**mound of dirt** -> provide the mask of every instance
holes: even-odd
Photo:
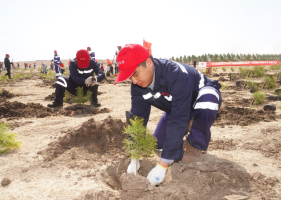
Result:
[[[197,199],[203,200],[216,199],[229,199],[229,197],[239,196],[243,199],[248,199],[254,195],[255,196],[262,194],[262,197],[273,198],[277,198],[278,195],[276,191],[272,190],[271,187],[275,186],[280,180],[271,177],[267,178],[261,175],[259,176],[255,174],[253,175],[248,174],[245,169],[228,162],[215,163],[209,162],[204,162],[202,163],[193,163],[188,165],[174,164],[170,167],[172,180],[168,182],[166,186],[162,187],[155,187],[151,186],[147,178],[139,175],[129,174],[124,173],[121,177],[120,180],[122,184],[121,199],[188,199],[192,200]]]
[[[26,104],[15,101],[16,102],[4,102],[4,103],[0,105],[0,118],[6,118],[11,117],[15,118],[21,117],[28,118],[35,117],[39,118],[43,118],[47,116],[50,116],[54,114],[53,110],[50,108],[45,107],[42,105],[38,103],[28,103]]]
[[[223,104],[226,106],[239,105],[241,107],[249,107],[253,104],[254,98],[242,98],[238,96],[233,97],[231,100],[224,101]],[[226,93],[226,95],[230,95],[232,93]],[[222,98],[224,99],[223,96]]]
[[[224,106],[223,106],[218,112],[215,121],[213,125],[215,126],[218,125],[222,126],[227,125],[235,125],[246,126],[263,121],[267,122],[274,121],[278,118],[280,118],[281,117],[274,112],[270,112],[270,111],[266,112],[262,110],[253,110],[247,107]]]
[[[6,101],[6,100],[11,98],[15,96],[15,95],[4,89],[0,90],[0,102],[2,102]]]
[[[111,77],[107,77],[102,81],[99,83],[103,84],[113,84],[116,78],[115,76],[109,76]],[[122,82],[124,84],[131,84],[131,81],[127,80]]]
[[[38,152],[38,154],[42,154],[44,160],[48,161],[52,160],[62,154],[66,151],[70,149],[77,149],[71,152],[71,159],[83,158],[89,160],[92,158],[90,154],[98,153],[99,154],[107,154],[107,156],[113,156],[117,155],[124,154],[124,151],[122,150],[123,144],[122,142],[125,136],[122,132],[124,127],[124,123],[119,119],[115,119],[110,116],[102,121],[96,121],[92,118],[85,122],[80,126],[74,129],[67,131],[65,135],[61,137],[56,141],[49,144],[49,147],[45,150]]]

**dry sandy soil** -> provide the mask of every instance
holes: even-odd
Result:
[[[157,187],[151,186],[145,177],[155,165],[159,159],[158,155],[142,160],[139,175],[125,174],[128,161],[121,142],[124,137],[122,131],[126,121],[125,112],[130,109],[130,87],[128,83],[113,85],[114,76],[99,85],[99,100],[103,106],[99,108],[94,108],[88,105],[84,108],[67,101],[62,109],[54,110],[46,107],[52,100],[54,91],[53,82],[40,78],[37,73],[29,79],[21,80],[17,82],[12,81],[0,86],[4,89],[0,97],[0,122],[6,122],[11,128],[11,132],[17,132],[22,143],[22,148],[0,156],[0,181],[5,178],[10,178],[11,184],[4,186],[0,186],[0,199],[28,199],[77,199],[175,199],[238,200],[281,199],[281,113],[279,108],[274,112],[262,110],[262,106],[252,105],[253,97],[249,90],[242,87],[237,87],[234,82],[230,82],[227,73],[217,72],[216,75],[210,75],[211,79],[218,79],[229,86],[226,90],[222,90],[223,104],[211,129],[212,133],[212,140],[202,162],[189,165],[183,165],[175,162],[169,169],[164,183]],[[153,132],[163,112],[153,108],[147,128]],[[278,104],[278,102],[266,100],[266,103]],[[272,89],[265,92],[272,93]],[[279,82],[276,87],[281,87]]]

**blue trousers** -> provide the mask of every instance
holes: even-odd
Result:
[[[60,70],[60,66],[59,65],[55,65],[56,78],[59,78],[57,77],[61,76]]]
[[[191,128],[190,134],[187,136],[187,140],[191,146],[198,149],[206,151],[210,142],[211,134],[210,128],[214,122],[217,112],[220,106],[222,101],[220,92],[211,86],[205,86],[200,89],[196,101],[192,107],[190,115],[190,120],[193,116],[193,122]],[[157,139],[158,149],[162,149],[166,136],[166,126],[168,122],[169,114],[164,112],[155,130],[154,135]]]

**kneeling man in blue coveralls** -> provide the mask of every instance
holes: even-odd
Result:
[[[221,86],[217,81],[212,81],[199,71],[188,65],[164,59],[156,59],[152,57],[147,49],[138,44],[127,44],[121,50],[118,55],[117,60],[120,72],[114,84],[130,79],[132,83],[131,86],[131,92],[132,106],[130,112],[130,117],[137,116],[143,118],[145,127],[148,121],[152,105],[165,112],[157,125],[154,135],[157,139],[158,149],[162,149],[161,159],[155,168],[150,171],[147,178],[152,185],[157,185],[164,181],[167,169],[172,162],[177,159],[181,159],[183,163],[202,162],[202,150],[206,151],[210,142],[211,134],[210,130],[222,101],[220,92],[219,90]],[[127,171],[129,173],[135,173],[136,167],[140,167],[139,160],[132,159]],[[189,131],[188,123],[193,119],[189,134],[184,145],[183,138]]]

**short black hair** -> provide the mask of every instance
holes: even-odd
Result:
[[[141,63],[138,65],[141,66],[146,67],[146,60]],[[149,58],[153,61],[153,56],[151,54]]]

